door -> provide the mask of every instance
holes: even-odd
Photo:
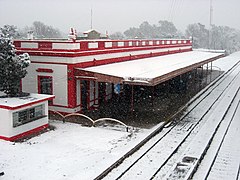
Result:
[[[99,85],[99,104],[101,104],[105,102],[106,92],[106,83],[102,82],[100,82]]]
[[[86,110],[87,109],[88,99],[88,95],[89,97],[88,92],[88,81],[84,80],[81,80],[80,82],[81,86],[80,84],[81,88],[81,100],[82,110]]]

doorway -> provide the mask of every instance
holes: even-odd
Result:
[[[88,81],[84,80],[82,80],[80,81],[81,91],[81,100],[82,110],[87,110],[88,106],[88,94],[89,96],[88,89]]]
[[[106,83],[102,82],[100,82],[99,85],[99,103],[100,105],[104,103],[105,103],[106,91]]]

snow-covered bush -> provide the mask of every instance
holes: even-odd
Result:
[[[0,28],[0,91],[4,92],[7,96],[12,97],[18,96],[21,94],[20,89],[20,85],[21,79],[25,77],[27,73],[26,67],[27,68],[28,67],[30,63],[29,56],[27,53],[25,53],[21,55],[16,55],[16,50],[13,44],[13,42],[11,34],[8,34],[9,31],[5,29],[5,25],[3,28]]]

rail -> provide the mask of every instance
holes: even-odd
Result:
[[[94,126],[95,128],[96,123],[100,122],[105,121],[115,122],[120,124],[124,126],[126,128],[126,132],[130,131],[129,130],[129,126],[126,125],[126,124],[119,120],[112,118],[100,118],[96,120],[94,120],[88,116],[80,113],[73,113],[65,115],[64,115],[61,113],[57,111],[53,110],[51,110],[52,112],[57,114],[61,116],[63,123],[67,122],[66,121],[66,118],[73,116],[79,116],[84,118],[90,121],[91,122],[91,126]]]
[[[120,165],[126,158],[130,156],[138,150],[151,139],[155,136],[165,127],[169,127],[171,128],[160,138],[147,150],[124,171],[115,179],[119,179],[130,169],[143,157],[171,131],[178,124],[192,111],[196,108],[198,104],[200,104],[203,100],[209,96],[213,90],[217,88],[217,86],[227,78],[229,72],[234,70],[239,65],[240,61],[233,66],[233,67],[216,79],[208,86],[199,93],[188,103],[183,107],[181,109],[183,110],[189,107],[194,103],[196,104],[186,113],[186,114],[182,116],[179,121],[175,121],[175,123],[171,123],[172,127],[170,127],[169,123],[171,121],[167,121],[154,131],[141,142],[136,146],[128,152],[104,171],[98,176],[94,179],[102,179],[114,169]],[[187,136],[189,136],[193,130],[210,110],[220,97],[221,97],[223,93],[223,91],[208,109],[202,116],[200,120],[200,121],[196,122],[196,124],[192,126],[190,126],[190,131],[187,135],[178,146],[174,149],[170,155],[170,157],[166,159],[155,173],[152,178],[156,175],[159,171],[167,162],[170,158],[178,149],[182,143],[186,140]],[[205,92],[205,96],[203,98],[199,98],[204,94]],[[181,111],[178,112],[178,113],[173,116],[177,116],[177,114],[181,113]],[[200,102],[195,102],[197,100]],[[229,85],[225,88],[226,91],[226,89]]]
[[[93,124],[95,126],[96,123],[103,121],[107,121],[116,122],[124,126],[125,127],[127,132],[128,132],[128,126],[124,123],[119,120],[111,118],[102,118],[95,120]]]

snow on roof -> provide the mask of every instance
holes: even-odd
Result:
[[[89,30],[85,31],[84,30],[83,34],[87,34],[93,31],[97,32],[98,33],[96,30],[92,29]]]
[[[148,81],[152,79],[169,73],[179,69],[184,68],[189,66],[224,54],[222,53],[203,52],[199,51],[191,51],[189,52],[180,53],[174,54],[161,56],[141,59],[137,60],[123,62],[110,64],[91,67],[83,69],[84,70],[102,74],[110,75],[111,76],[120,77],[126,80],[133,79],[137,80]]]
[[[226,50],[221,50],[209,49],[205,49],[199,48],[201,49],[192,49],[195,51],[210,52],[217,53],[226,53]]]
[[[38,94],[31,93],[29,96],[21,97],[12,97],[0,98],[0,108],[10,109],[14,109],[19,108],[25,106],[27,106],[33,103],[36,103],[44,101],[51,99],[53,99],[55,97],[54,95]]]

